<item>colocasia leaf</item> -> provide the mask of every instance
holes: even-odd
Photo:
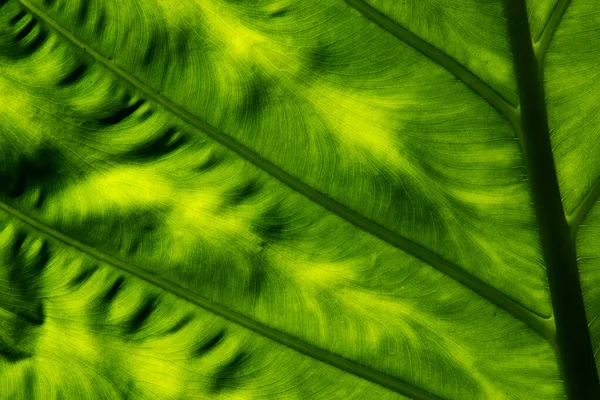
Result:
[[[0,400],[188,399],[599,399],[600,354],[600,189],[600,0],[0,0]]]

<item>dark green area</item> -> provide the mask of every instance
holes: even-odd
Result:
[[[551,145],[546,112],[543,82],[539,65],[534,53],[527,17],[525,0],[506,0],[506,6],[510,37],[514,57],[522,114],[523,149],[534,201],[550,288],[557,329],[557,345],[569,398],[575,400],[600,399],[600,390],[584,305],[579,277],[575,247],[565,216],[561,199]]]

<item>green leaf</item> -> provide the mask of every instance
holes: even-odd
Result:
[[[600,40],[598,0],[549,1],[325,0],[151,0],[143,2],[112,0],[0,0],[0,397],[14,399],[224,398],[313,399],[588,399],[597,395],[600,336],[597,253],[599,178],[595,140],[598,129]]]

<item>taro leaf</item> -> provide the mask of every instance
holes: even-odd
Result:
[[[402,399],[599,399],[597,366],[600,359],[600,275],[600,208],[593,206],[600,194],[600,123],[600,2],[596,0],[363,0],[0,0],[0,399]]]

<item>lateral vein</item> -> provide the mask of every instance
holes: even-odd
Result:
[[[540,36],[533,45],[535,54],[540,66],[543,67],[543,63],[547,50],[560,22],[570,3],[570,0],[559,0]]]
[[[514,106],[488,85],[470,71],[446,54],[421,38],[399,25],[377,10],[361,0],[344,0],[348,5],[360,12],[363,16],[425,55],[452,73],[464,83],[484,99],[506,118],[514,126],[518,125],[519,112],[517,107]]]
[[[235,140],[163,96],[80,40],[27,0],[18,0],[27,8],[72,43],[85,51],[97,61],[178,117],[202,131],[218,142],[288,186],[295,191],[361,229],[425,262],[517,318],[544,337],[552,341],[554,337],[554,326],[551,320],[541,317],[486,283],[424,247],[376,223],[318,191],[273,164]]]
[[[583,222],[591,210],[594,205],[600,197],[600,176],[594,183],[591,188],[577,207],[571,214],[566,217],[571,230],[572,236],[574,239],[578,228]]]
[[[151,273],[74,239],[23,213],[5,203],[0,202],[0,209],[40,232],[55,240],[80,251],[98,260],[139,278],[178,297],[203,308],[234,323],[315,359],[404,395],[409,396],[417,400],[440,400],[439,398],[424,391],[383,373],[379,372],[307,343],[302,340],[271,328],[190,291],[176,284]]]

